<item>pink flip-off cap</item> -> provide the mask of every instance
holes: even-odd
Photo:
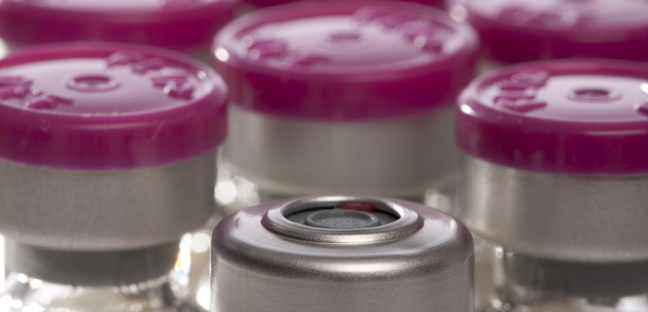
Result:
[[[628,175],[648,173],[648,65],[619,61],[548,61],[514,66],[493,72],[476,79],[458,98],[458,143],[464,151],[475,157],[508,167],[539,172],[584,175]]]
[[[217,68],[231,87],[232,104],[262,113],[299,119],[327,121],[371,120],[389,118],[422,112],[451,103],[459,90],[473,77],[478,40],[475,31],[468,24],[455,22],[447,13],[422,5],[402,2],[362,1],[333,1],[289,4],[256,12],[243,17],[226,26],[216,38],[213,49]]]
[[[273,6],[288,3],[300,1],[321,1],[323,0],[245,0],[245,2],[258,6],[263,7]],[[418,3],[430,6],[439,7],[443,7],[445,0],[398,0],[396,1],[413,2]],[[322,2],[326,2],[328,0],[325,0]],[[353,1],[355,0],[348,0]]]
[[[208,45],[217,29],[230,20],[239,0],[2,0],[0,4],[0,37],[12,44],[23,45],[73,41],[110,41],[151,45],[174,49],[187,49]]]
[[[480,34],[486,54],[497,60],[507,62],[518,62],[559,58],[606,58],[648,61],[648,1],[632,0],[450,0],[448,7],[452,15],[459,19],[466,19],[477,29]]]
[[[119,44],[86,43],[53,45],[23,50],[0,61],[0,158],[30,165],[75,169],[120,169],[156,166],[201,155],[213,149],[223,141],[226,131],[226,111],[227,89],[221,78],[210,68],[183,55],[154,48]]]

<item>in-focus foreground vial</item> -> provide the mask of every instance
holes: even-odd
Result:
[[[448,6],[451,15],[456,19],[469,21],[480,34],[484,55],[491,61],[484,65],[483,70],[501,66],[501,64],[560,58],[605,58],[642,61],[648,61],[648,2],[631,0],[587,0],[583,1],[563,0],[490,0],[486,1],[476,0],[450,0]]]
[[[0,37],[10,50],[20,47],[50,43],[80,41],[106,41],[150,45],[181,51],[206,59],[209,45],[216,31],[230,20],[239,0],[62,0],[2,0],[0,4]]]
[[[224,178],[229,188],[216,189],[222,204],[244,199],[241,206],[271,198],[330,193],[359,193],[421,200],[427,187],[451,176],[456,168],[458,150],[453,142],[454,112],[451,103],[458,91],[472,76],[478,40],[476,34],[469,26],[455,22],[444,12],[417,4],[398,2],[352,2],[300,3],[263,10],[243,17],[225,27],[216,38],[214,49],[218,69],[231,88],[230,130],[222,167],[231,170],[232,175]]]
[[[225,137],[226,100],[227,90],[222,80],[210,68],[179,54],[151,48],[116,44],[67,44],[24,50],[0,61],[0,220],[0,231],[8,240],[7,262],[10,273],[5,291],[0,297],[0,308],[4,311],[82,310],[123,311],[170,311],[179,305],[187,290],[188,249],[179,243],[184,234],[201,226],[213,212],[213,185],[215,178],[216,149]]]
[[[554,61],[509,67],[483,76],[470,85],[459,97],[458,138],[461,148],[467,153],[463,203],[457,213],[473,232],[493,244],[493,283],[497,293],[491,303],[490,311],[648,311],[648,208],[648,69],[646,65],[613,61]]]
[[[343,196],[323,196],[269,202],[240,211],[225,219],[216,227],[212,241],[212,312],[249,311],[281,312],[292,311],[327,312],[331,311],[350,312],[409,312],[430,311],[473,312],[473,247],[471,234],[464,225],[440,210],[401,200],[373,197]]]

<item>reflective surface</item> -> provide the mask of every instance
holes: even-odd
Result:
[[[73,250],[109,250],[138,248],[170,241],[201,226],[213,212],[213,187],[216,175],[215,162],[216,150],[202,156],[168,165],[127,170],[70,170],[24,165],[0,159],[0,194],[2,198],[2,208],[0,212],[0,227],[4,235],[35,246]]]
[[[0,299],[0,311],[6,312],[10,311],[37,312],[53,312],[68,311],[72,312],[109,311],[131,311],[135,312],[144,311],[176,311],[184,286],[169,277],[164,277],[136,284],[111,287],[84,287],[51,283],[30,277],[24,274],[15,272],[8,275],[6,288]]]
[[[473,310],[473,247],[471,235],[463,225],[445,213],[423,205],[394,199],[358,196],[322,196],[270,202],[251,207],[226,218],[217,226],[212,243],[212,300],[211,311],[264,311],[268,312],[291,311],[369,311],[376,312],[399,311],[408,312],[434,310],[432,311],[464,312]],[[306,212],[313,214],[345,208],[374,213],[386,213],[398,218],[381,226],[334,229],[312,226],[290,220],[294,215]]]
[[[482,306],[476,311],[487,312],[640,312],[648,310],[648,280],[646,276],[648,262],[630,263],[584,263],[555,261],[531,257],[509,251],[501,247],[489,245],[490,250],[485,250],[484,255],[491,255],[490,259],[482,258],[481,264],[478,256],[476,267],[491,265],[491,281],[495,287],[494,292],[486,306]]]
[[[648,214],[645,204],[648,200],[648,175],[589,177],[539,173],[505,167],[473,157],[466,157],[466,173],[463,180],[464,195],[458,209],[453,213],[469,226],[473,232],[493,242],[530,255],[574,261],[597,262],[636,261],[648,258],[648,229],[645,224]]]
[[[208,311],[210,304],[210,255],[212,234],[216,225],[221,221],[222,216],[217,213],[211,217],[205,225],[191,234],[191,242],[190,246],[191,252],[191,269],[189,275],[189,296],[188,301],[191,302],[191,305],[204,311]]]
[[[265,199],[320,194],[367,194],[412,199],[422,201],[425,191],[430,187],[454,174],[459,164],[458,151],[451,134],[454,127],[454,113],[452,109],[436,110],[408,117],[377,121],[332,123],[328,122],[314,122],[275,117],[232,106],[230,110],[230,126],[229,137],[224,149],[222,172],[216,194],[218,201],[242,208]]]
[[[131,284],[96,286],[70,285],[51,282],[37,277],[14,271],[9,273],[4,291],[0,297],[0,311],[46,312],[61,312],[130,311],[134,312],[147,311],[163,312],[178,311],[197,311],[197,307],[187,300],[189,280],[191,236],[186,234],[180,245],[180,252],[176,254],[177,260],[174,267],[169,274],[155,278]],[[21,259],[28,263],[34,259]]]

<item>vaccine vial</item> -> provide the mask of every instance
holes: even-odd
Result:
[[[396,199],[358,196],[320,196],[272,201],[245,209],[226,218],[216,227],[212,241],[212,298],[211,311],[309,311],[314,312],[335,311],[376,312],[399,311],[408,312],[428,311],[473,312],[473,247],[471,234],[464,225],[446,213],[423,205]]]
[[[211,60],[209,50],[210,43],[216,31],[230,20],[239,0],[49,0],[5,0],[0,2],[0,38],[4,41],[5,53],[22,47],[48,43],[82,41],[106,41],[150,45],[180,51],[205,60]]]
[[[175,52],[132,45],[102,43],[59,44],[26,49],[0,61],[0,231],[7,239],[8,278],[6,288],[0,297],[0,308],[4,311],[83,311],[87,310],[116,311],[172,311],[184,304],[187,293],[190,237],[184,234],[201,226],[213,212],[213,185],[215,181],[216,148],[224,141],[227,90],[222,79],[210,67]]]
[[[648,66],[637,63],[598,60],[594,61],[552,61],[513,66],[490,73],[477,79],[460,95],[458,105],[458,143],[466,153],[463,202],[455,213],[474,233],[490,244],[481,252],[492,255],[491,267],[493,294],[483,311],[566,311],[575,312],[606,311],[648,311],[646,268],[648,264],[648,242],[645,221],[648,216],[645,204],[648,200],[647,184],[648,162],[647,134],[648,120]],[[477,259],[476,270],[485,264]]]
[[[479,32],[482,43],[480,57],[478,61],[478,72],[483,74],[511,64],[539,60],[574,58],[600,58],[644,61],[648,60],[648,22],[645,18],[648,14],[648,2],[628,0],[613,1],[607,0],[587,0],[583,1],[557,0],[532,1],[527,0],[448,0],[447,7],[450,14],[457,21],[469,22]],[[488,271],[491,265],[486,263],[490,256],[480,259],[484,253],[477,252],[477,301],[490,302],[487,298],[481,295],[482,289],[490,289],[489,278],[482,279],[481,274]],[[492,250],[488,245],[482,245],[482,240],[476,239],[476,250]],[[461,190],[454,192],[461,194]]]
[[[459,89],[471,79],[478,42],[476,33],[467,25],[455,22],[446,13],[429,7],[404,2],[345,2],[298,3],[259,11],[240,18],[224,28],[215,39],[214,49],[217,68],[231,88],[230,125],[216,195],[226,214],[261,201],[300,195],[334,193],[383,195],[421,201],[427,188],[448,178],[458,166],[458,152],[453,139],[454,107],[450,105]]]
[[[575,58],[606,58],[648,62],[648,2],[631,0],[491,0],[487,1],[473,0],[450,0],[448,4],[449,13],[456,19],[470,22],[480,34],[484,59],[480,66],[480,71],[485,72],[507,64],[548,59]]]

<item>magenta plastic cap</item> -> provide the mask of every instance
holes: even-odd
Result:
[[[217,30],[231,19],[238,0],[2,0],[0,4],[0,37],[12,44],[23,45],[75,41],[109,41],[151,45],[174,49],[189,49],[208,46]]]
[[[539,172],[581,175],[628,175],[648,173],[648,65],[617,61],[553,61],[514,66],[490,73],[475,80],[459,97],[458,128],[458,143],[464,151],[473,156],[504,166]]]
[[[558,58],[607,58],[648,61],[648,1],[624,0],[451,0],[449,6],[451,14],[459,20],[466,19],[477,29],[481,36],[485,51],[491,57],[502,62],[518,62]]]
[[[288,3],[300,1],[321,1],[323,0],[247,0],[243,1],[256,6],[262,7],[266,7],[278,5]],[[442,8],[444,5],[445,0],[397,0],[395,1],[413,2],[431,6]],[[325,2],[328,0],[323,1]],[[348,0],[351,1],[353,0]]]
[[[0,61],[0,158],[30,165],[75,169],[97,169],[134,168],[156,166],[201,155],[213,149],[223,141],[226,133],[226,111],[227,89],[221,78],[210,68],[177,53],[151,48],[118,44],[94,44],[88,43],[47,46],[23,50]]]
[[[469,25],[456,22],[442,11],[416,4],[400,2],[348,2],[297,3],[259,11],[243,17],[225,27],[216,38],[214,48],[218,68],[231,88],[231,101],[236,105],[265,114],[311,120],[366,120],[388,118],[423,112],[450,103],[458,91],[471,79],[478,42],[477,35]]]

